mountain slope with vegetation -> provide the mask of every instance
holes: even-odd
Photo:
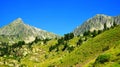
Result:
[[[117,22],[113,22],[112,24],[113,25],[109,27],[108,28],[106,23],[104,23],[103,28],[102,30],[97,30],[91,31],[89,30],[84,32],[83,35],[76,36],[74,33],[70,33],[64,34],[64,36],[63,37],[50,39],[51,38],[40,38],[40,37],[35,35],[36,36],[34,40],[28,43],[22,40],[10,45],[6,42],[0,42],[0,66],[12,67],[119,67],[120,65],[120,34],[120,25],[117,24]],[[17,22],[18,26],[17,27],[22,25],[24,30],[24,26],[23,22]],[[34,35],[32,30],[29,34],[22,32],[26,35],[25,38],[28,35]],[[31,31],[31,27],[28,25],[29,26],[25,27],[25,31],[27,31],[26,28],[28,27]],[[12,34],[10,32],[6,34],[8,35]],[[120,20],[117,17],[116,21]],[[3,37],[7,40],[6,36]],[[2,33],[5,33],[4,29]],[[16,21],[15,23],[15,28],[16,26]],[[14,25],[14,23],[12,23],[10,24]],[[9,39],[10,35],[8,38],[8,42],[9,40]],[[6,29],[10,26],[4,28],[6,28]],[[14,34],[17,34],[14,32],[13,30]],[[3,41],[5,40],[4,38]],[[18,20],[20,20],[19,18]],[[12,27],[14,27],[13,25]],[[21,26],[20,28],[22,28]],[[35,30],[34,31],[35,33]],[[31,33],[33,34],[30,34]]]
[[[61,66],[65,66],[68,67],[73,65],[74,67],[74,65],[80,67],[78,66],[82,66],[84,67],[84,65],[98,56],[100,55],[98,54],[104,53],[104,52],[109,50],[120,45],[120,34],[119,36],[120,30],[120,26],[116,27],[113,29],[108,30],[99,35],[92,39],[90,39],[82,44],[81,45],[81,46],[71,53],[67,55],[67,56],[62,59],[62,63],[57,65],[63,67]],[[119,61],[119,58],[118,59]]]
[[[64,37],[60,39],[56,40],[51,40],[46,43],[46,45],[39,43],[39,40],[37,44],[35,44],[33,49],[37,50],[36,51],[35,54],[33,53],[30,55],[24,58],[21,62],[24,64],[29,66],[30,67],[35,66],[40,67],[38,66],[45,67],[52,67],[56,66],[61,67],[68,67],[72,66],[79,67],[89,67],[87,66],[95,67],[93,66],[97,67],[98,66],[103,67],[104,65],[109,66],[107,65],[111,66],[113,65],[108,64],[109,65],[105,64],[97,63],[95,62],[100,62],[105,63],[103,62],[105,61],[98,61],[94,59],[96,59],[103,54],[107,52],[109,53],[111,50],[113,51],[116,50],[116,52],[111,53],[111,58],[114,57],[114,63],[115,62],[117,63],[113,64],[119,66],[119,56],[118,57],[115,57],[117,55],[119,55],[119,49],[120,39],[120,34],[119,36],[120,30],[120,26],[115,26],[117,27],[111,28],[108,30],[102,31],[104,32],[95,36],[94,37],[89,34],[90,35],[76,37],[72,37],[72,33],[71,36],[68,34],[64,35]],[[105,62],[108,63],[110,63],[111,62],[107,62],[107,59]],[[30,58],[33,58],[33,60],[30,60]],[[41,52],[39,53],[39,51],[43,51]],[[41,53],[43,53],[44,54],[39,54]],[[114,54],[117,54],[115,56],[114,55]],[[117,58],[117,61],[115,60]],[[86,39],[87,37],[87,41]],[[51,47],[52,45],[52,49]],[[111,49],[115,49],[113,50]],[[29,61],[28,59],[29,57]],[[36,61],[35,59],[36,57]],[[80,42],[82,43],[79,43]],[[31,65],[28,65],[29,64]]]
[[[103,30],[104,28],[104,24],[106,24],[108,28],[114,25],[113,24],[113,23],[120,24],[120,16],[114,16],[116,17],[109,16],[102,14],[98,14],[93,17],[84,22],[82,25],[77,27],[73,32],[75,36],[77,36],[84,33],[85,32],[91,30],[89,31],[99,30]]]

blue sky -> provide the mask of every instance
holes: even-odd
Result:
[[[46,30],[50,32],[54,32],[54,33],[62,35],[69,32],[73,31],[76,27],[80,25],[86,20],[89,18],[90,18],[97,14],[104,14],[112,16],[115,16],[120,15],[120,1],[118,0],[1,0],[0,3],[0,27],[1,27],[8,24],[14,20],[19,17],[22,18],[25,23],[42,29]]]

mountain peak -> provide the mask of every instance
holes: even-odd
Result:
[[[114,23],[120,24],[120,18],[118,15],[117,17],[115,16],[116,17],[106,15],[104,14],[96,14],[96,15],[86,21],[80,26],[79,26],[73,31],[75,35],[79,35],[84,33],[86,31],[90,31],[99,30],[103,30],[104,28],[104,27],[105,22],[108,28],[109,28],[114,25],[113,24],[114,20],[116,22]]]
[[[15,19],[18,20],[22,20],[22,18],[18,17],[20,18]]]
[[[108,15],[102,14],[96,14],[96,16],[106,16]]]
[[[19,23],[23,23],[22,19],[20,18],[18,18],[11,23],[16,23],[14,24]]]
[[[8,41],[17,41],[21,40],[26,42],[27,43],[32,41],[37,37],[41,39],[46,39],[47,38],[52,39],[58,37],[59,37],[59,36],[53,33],[42,30],[32,26],[28,25],[24,23],[23,22],[21,18],[18,18],[12,22],[8,25],[5,26],[0,29],[0,35],[3,35],[7,37],[8,36],[10,36],[10,38],[8,37],[9,38]]]
[[[104,14],[96,14],[95,17],[112,17]]]

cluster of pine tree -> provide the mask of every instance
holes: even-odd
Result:
[[[65,34],[63,38],[62,36],[59,40],[58,38],[58,43],[54,45],[49,47],[49,51],[51,51],[55,49],[58,49],[56,51],[62,50],[63,51],[67,50],[66,49],[70,52],[75,48],[73,47],[68,45],[67,42],[68,41],[74,37],[74,34],[72,33],[67,33],[69,34]],[[60,44],[61,45],[65,46],[61,49],[59,49]]]
[[[107,30],[110,30],[108,29],[113,28],[117,26],[116,22],[114,21],[112,26],[109,28],[107,27],[107,23],[104,23],[104,29],[102,30],[95,30],[91,32],[90,30],[84,32],[82,37],[80,37],[77,43],[77,46],[81,45],[82,43],[90,38],[92,38]],[[84,38],[84,39],[83,40],[83,38]]]
[[[37,43],[41,41],[45,44],[46,42],[50,40],[51,39],[45,38],[47,39],[42,40],[37,37],[36,36],[35,40],[29,43],[25,43],[25,41],[18,41],[18,42],[11,45],[9,45],[9,43],[4,42],[0,42],[0,55],[1,57],[5,56],[9,56],[7,57],[12,56],[14,57],[12,58],[16,58],[14,59],[19,60],[21,58],[24,57],[24,53],[23,55],[24,49],[22,48],[28,49],[26,50],[31,51],[32,47],[31,48],[32,45]],[[24,46],[24,47],[23,48],[23,46]],[[18,58],[19,58],[19,59],[18,59]]]
[[[66,34],[62,37],[59,39],[58,38],[58,43],[54,45],[49,47],[49,51],[55,50],[56,48],[56,52],[57,51],[61,50],[59,48],[59,46],[63,45],[64,46],[62,50],[61,48],[62,51],[66,50],[71,51],[76,47],[70,46],[69,46],[67,42],[71,39],[74,38],[74,34],[73,33],[69,33],[67,34]],[[84,32],[83,35],[84,36],[78,36],[79,38],[78,43],[77,41],[76,46],[80,46],[83,42],[87,41],[89,38],[93,38],[103,32],[111,28],[113,28],[117,26],[118,25],[114,22],[116,21],[114,21],[112,26],[109,28],[108,29],[106,22],[104,25],[104,29],[102,30],[97,30],[91,31],[89,30]]]

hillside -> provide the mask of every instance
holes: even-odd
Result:
[[[40,31],[45,34],[46,34],[46,31],[38,29],[37,29],[34,27],[32,27],[23,23],[23,21],[19,18],[7,26],[1,28],[1,41],[18,40],[20,40],[21,41],[16,41],[16,43],[9,45],[8,43],[4,42],[0,42],[0,66],[3,67],[119,67],[120,65],[120,51],[119,53],[120,47],[120,25],[113,24],[110,28],[97,31],[92,31],[94,32],[89,31],[84,33],[83,36],[74,36],[74,33],[70,33],[64,34],[64,36],[60,38],[51,38],[53,39],[45,38],[41,38],[39,34]],[[35,39],[28,43],[25,43],[22,39],[22,37],[24,41],[24,37],[28,37],[29,36],[35,36]],[[17,33],[19,35],[21,35],[16,37]],[[45,36],[43,35],[41,34],[41,36]],[[11,39],[11,35],[13,35],[12,37]],[[117,19],[116,19],[117,21],[119,20]],[[20,39],[15,39],[18,38]],[[47,33],[49,33],[48,31]],[[4,34],[6,35],[3,35]]]
[[[105,52],[108,53],[110,53],[112,57],[114,57],[115,60],[115,58],[118,59],[112,62],[120,62],[117,60],[120,60],[120,59],[119,57],[115,57],[116,55],[113,54],[118,54],[119,48],[118,50],[120,43],[120,34],[119,36],[120,30],[120,26],[119,26],[117,27],[116,27],[113,29],[108,30],[99,35],[92,39],[90,39],[86,42],[84,43],[78,48],[71,53],[67,55],[67,56],[62,59],[62,63],[61,63],[57,65],[61,67],[65,66],[63,67],[75,66],[80,67],[78,66],[82,67],[80,66],[84,67],[84,65],[88,63],[92,60],[93,60],[101,54]],[[111,63],[110,60],[108,63]],[[111,64],[111,65],[110,67],[113,65]],[[112,51],[114,52],[109,52]],[[119,63],[118,65],[120,65]],[[96,65],[95,67],[97,67]],[[100,67],[102,67],[101,65]],[[113,67],[115,67],[114,65]],[[114,51],[115,50],[117,51]]]
[[[44,39],[49,38],[49,39],[53,38],[57,38],[59,36],[53,33],[48,32],[44,30],[36,28],[36,27],[31,26],[24,23],[21,18],[19,18],[15,20],[8,25],[1,28],[0,29],[0,39],[1,37],[0,41],[6,41],[11,43],[15,43],[14,42],[23,40],[27,43],[32,41],[37,37],[41,39]]]
[[[114,28],[106,31],[100,34],[93,38],[89,38],[88,40],[84,42],[79,46],[77,46],[77,43],[80,37],[75,37],[69,40],[69,41],[64,41],[64,43],[66,43],[67,42],[68,46],[68,47],[73,46],[74,46],[74,48],[70,53],[67,47],[63,52],[62,47],[63,49],[65,44],[63,46],[62,44],[57,47],[52,51],[49,52],[50,45],[51,46],[53,46],[57,44],[58,43],[57,40],[52,40],[48,41],[45,45],[38,41],[38,43],[33,45],[32,48],[32,53],[29,53],[31,54],[21,59],[21,63],[26,65],[30,67],[36,66],[39,67],[39,66],[42,67],[55,67],[53,66],[62,67],[72,67],[70,66],[77,67],[87,67],[91,66],[91,67],[95,66],[96,67],[101,66],[99,67],[104,67],[104,65],[112,67],[117,67],[115,66],[119,67],[120,64],[119,63],[120,58],[119,57],[119,52],[120,38],[120,34],[119,36],[120,30],[120,26],[118,26]],[[105,63],[95,63],[95,60],[102,54],[110,54],[111,56],[111,57],[110,61],[105,61]],[[112,62],[113,64],[110,63]]]
[[[112,26],[113,26],[114,21],[116,24],[120,24],[120,16],[114,16],[116,17],[109,16],[102,14],[98,14],[93,17],[84,22],[83,24],[79,26],[73,31],[74,35],[77,35],[75,36],[82,34],[86,31],[91,30],[89,31],[99,30],[103,30],[104,28],[104,24],[106,24],[108,28]]]

